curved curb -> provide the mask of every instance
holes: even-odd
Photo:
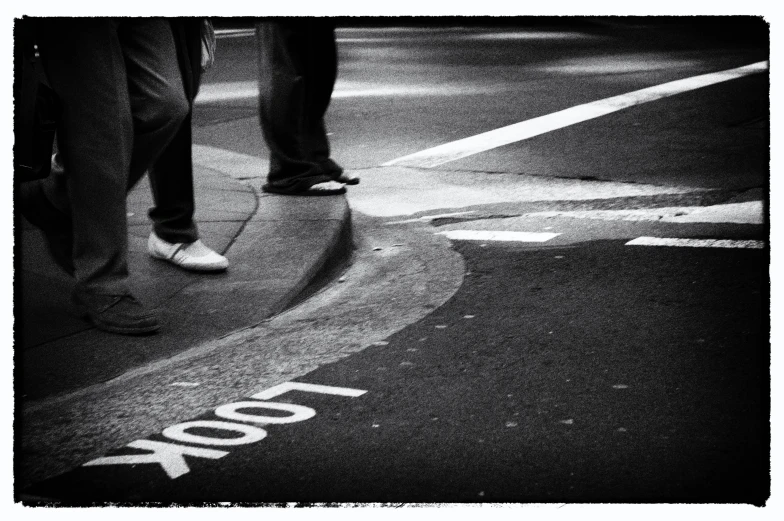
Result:
[[[36,409],[53,400],[73,397],[90,388],[175,356],[181,356],[193,347],[257,325],[288,307],[314,280],[318,280],[332,264],[345,260],[351,252],[351,213],[345,196],[313,198],[260,194],[247,183],[241,182],[236,171],[237,155],[221,150],[218,162],[206,163],[194,152],[197,200],[197,222],[206,243],[227,255],[231,264],[227,272],[218,274],[192,274],[163,262],[150,259],[146,252],[146,237],[150,230],[144,211],[136,212],[140,217],[130,219],[131,274],[140,298],[157,307],[163,328],[156,336],[128,337],[108,334],[94,328],[70,333],[25,351],[21,374],[25,410]],[[129,209],[150,207],[149,189],[143,187],[129,199]],[[256,173],[264,172],[265,161],[258,158],[240,157],[243,161],[252,163]]]

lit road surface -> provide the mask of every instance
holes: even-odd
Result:
[[[259,327],[230,335],[216,348],[166,367],[183,385],[165,385],[155,371],[101,390],[72,438],[63,441],[56,463],[32,470],[25,489],[30,498],[52,498],[70,502],[103,501],[561,502],[765,503],[769,494],[768,239],[766,229],[768,145],[768,49],[738,32],[677,22],[629,24],[572,20],[553,25],[437,28],[339,28],[340,73],[327,120],[334,158],[363,180],[348,189],[357,248],[352,265],[306,302]],[[207,74],[194,111],[195,158],[232,165],[248,179],[265,173],[267,156],[258,125],[255,42],[248,28],[232,27],[220,33],[216,66]],[[77,399],[39,410],[35,423],[62,422],[81,405]],[[138,398],[155,392],[154,407]]]

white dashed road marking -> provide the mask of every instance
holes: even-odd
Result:
[[[656,246],[689,247],[732,248],[739,248],[762,249],[765,247],[765,242],[756,240],[739,240],[717,239],[694,239],[672,238],[640,237],[626,243],[626,245],[641,246]]]
[[[546,242],[562,234],[558,233],[505,231],[473,230],[450,230],[435,233],[439,235],[443,235],[452,240],[473,241],[487,241],[533,243],[541,243]],[[637,246],[699,247],[706,248],[732,248],[763,249],[766,245],[765,241],[753,240],[707,239],[662,238],[650,237],[639,237],[626,243],[626,245]]]
[[[423,168],[430,168],[475,154],[536,136],[637,105],[756,73],[768,70],[768,61],[762,61],[744,67],[682,79],[581,105],[449,143],[389,161],[381,166],[390,166],[394,165]]]

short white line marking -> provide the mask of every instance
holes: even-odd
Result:
[[[765,242],[756,240],[737,240],[715,239],[693,239],[671,238],[640,237],[626,243],[626,245],[649,246],[697,247],[726,248],[740,248],[763,249],[765,246]]]
[[[441,218],[451,217],[469,214],[476,213],[473,211],[463,211],[465,212],[460,212],[440,214],[424,216],[405,220],[395,221],[391,221],[384,224],[386,225],[399,224],[415,222],[430,221]]]
[[[170,386],[183,387],[195,387],[200,385],[199,383],[187,382],[175,382],[171,384],[170,385]]]
[[[547,233],[503,231],[465,230],[451,230],[449,231],[437,232],[437,234],[445,235],[448,239],[457,240],[498,241],[517,242],[546,242],[561,234],[558,233]]]
[[[430,168],[488,150],[523,140],[640,104],[752,74],[768,70],[768,61],[764,61],[734,69],[682,79],[573,107],[560,111],[445,144],[386,162],[382,166],[402,165],[411,167]]]

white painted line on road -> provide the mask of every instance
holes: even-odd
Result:
[[[251,28],[249,29],[216,29],[215,34],[217,39],[238,38],[246,37],[250,37],[255,35],[255,28]]]
[[[241,82],[227,82],[206,84],[202,85],[196,98],[193,103],[199,104],[214,102],[257,98],[259,94],[258,81],[243,81]]]
[[[430,28],[426,29],[410,28],[392,28],[376,29],[360,28],[356,29],[348,28],[343,29],[339,28],[336,32],[336,43],[384,43],[395,44],[404,39],[409,40],[414,39],[445,40],[544,40],[584,39],[593,37],[583,33],[547,31],[523,31],[507,32],[471,33],[449,32],[449,27],[441,33],[436,33]],[[221,39],[250,37],[255,36],[255,28],[242,28],[238,29],[215,29],[216,38]],[[365,34],[365,36],[341,36],[340,35],[353,33]],[[366,35],[389,34],[391,36],[368,36]]]
[[[368,391],[356,389],[297,382],[286,382],[251,396],[252,398],[260,400],[268,400],[290,391],[298,391],[352,397],[359,397]]]
[[[626,243],[626,245],[641,246],[660,246],[683,247],[733,248],[740,248],[763,249],[765,246],[765,242],[756,240],[738,240],[716,239],[694,239],[672,238],[640,237]]]
[[[768,61],[763,61],[739,68],[682,79],[573,107],[557,112],[445,144],[386,162],[381,166],[390,166],[394,165],[424,168],[430,168],[489,150],[612,113],[627,108],[733,79],[768,70]]]
[[[666,207],[635,209],[611,210],[550,211],[526,213],[525,216],[536,217],[553,218],[557,217],[587,219],[608,220],[641,221],[669,222],[678,223],[725,223],[748,224],[763,224],[765,220],[765,207],[763,201],[747,201],[749,202],[722,204],[707,206]]]
[[[335,100],[342,99],[376,97],[414,97],[437,96],[452,96],[497,94],[511,88],[500,85],[495,85],[484,88],[479,88],[474,85],[408,85],[402,84],[396,85],[362,82],[343,81],[339,80],[336,85],[331,99]],[[257,98],[259,94],[258,82],[254,80],[250,81],[210,83],[202,85],[195,101],[196,105],[207,103],[236,100],[248,100]]]
[[[444,235],[448,238],[454,240],[481,241],[529,242],[546,242],[561,234],[558,233],[544,233],[528,232],[506,231],[461,230],[451,230],[449,231],[437,232],[437,234]]]
[[[428,222],[437,219],[457,216],[475,213],[474,211],[466,211],[462,212],[458,212],[423,216],[421,217],[404,220],[386,222],[385,225],[401,224],[405,223],[418,222]]]

